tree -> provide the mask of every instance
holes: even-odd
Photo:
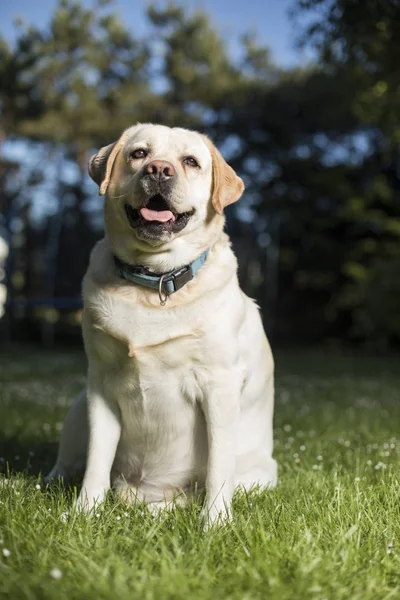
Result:
[[[398,116],[400,112],[400,76],[398,68],[398,40],[400,32],[400,3],[396,0],[381,2],[366,0],[361,3],[354,0],[296,0],[294,14],[299,16],[306,15],[312,18],[300,41],[312,45],[317,52],[322,65],[334,76],[345,70],[354,83],[352,100],[348,104],[354,117],[358,119],[360,126],[355,133],[363,132],[363,137],[358,141],[367,146],[363,162],[363,170],[343,212],[343,217],[358,234],[342,265],[342,271],[347,279],[338,297],[337,306],[352,313],[353,333],[383,345],[399,339],[400,307],[393,300],[398,290],[395,273],[400,261],[400,191],[397,173],[399,156],[400,128]]]
[[[331,69],[346,66],[351,72],[357,82],[358,92],[354,99],[353,109],[366,124],[378,127],[385,136],[385,141],[398,143],[400,139],[400,127],[398,118],[400,103],[398,59],[398,41],[400,34],[400,4],[398,0],[387,0],[380,2],[372,0],[305,0],[298,0],[294,5],[294,15],[308,15],[311,20],[300,40],[301,44],[310,44],[314,46],[321,61]]]
[[[86,153],[94,145],[108,143],[125,127],[128,120],[133,121],[144,116],[149,99],[152,95],[146,76],[148,53],[146,48],[131,36],[115,15],[104,13],[107,3],[98,0],[92,9],[87,9],[72,0],[61,0],[48,28],[36,32],[38,61],[32,66],[31,73],[37,83],[38,94],[45,104],[46,110],[38,117],[31,119],[26,115],[21,129],[22,133],[32,139],[49,142],[54,145],[64,145],[82,169],[86,172]]]

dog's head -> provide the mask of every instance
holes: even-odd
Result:
[[[161,125],[139,124],[125,131],[117,141],[103,148],[89,160],[89,174],[99,186],[99,195],[106,195],[105,216],[107,232],[114,247],[123,246],[123,255],[130,248],[145,251],[173,242],[177,238],[190,237],[201,228],[215,230],[215,226],[223,227],[223,209],[229,204],[239,199],[244,189],[243,182],[226,162],[210,140],[201,134],[180,128],[169,128]]]

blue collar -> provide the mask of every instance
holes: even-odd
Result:
[[[209,253],[209,249],[207,249],[195,260],[191,263],[187,265],[163,274],[159,274],[153,273],[144,267],[136,265],[130,265],[121,261],[118,257],[113,256],[114,262],[119,276],[124,279],[145,287],[158,290],[161,305],[165,305],[170,294],[174,293],[180,289],[189,281],[193,279],[195,275],[203,265]]]

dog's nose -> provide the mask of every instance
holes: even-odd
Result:
[[[171,178],[175,175],[175,169],[173,165],[167,161],[161,160],[154,160],[148,164],[145,168],[145,174],[151,175],[154,178],[162,180],[167,180]]]

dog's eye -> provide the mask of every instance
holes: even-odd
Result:
[[[130,158],[135,159],[139,159],[144,158],[147,156],[148,152],[147,150],[140,148],[139,149],[133,150],[130,154]]]
[[[193,157],[190,156],[183,159],[183,163],[191,167],[199,167],[199,162],[198,164],[197,160]]]

